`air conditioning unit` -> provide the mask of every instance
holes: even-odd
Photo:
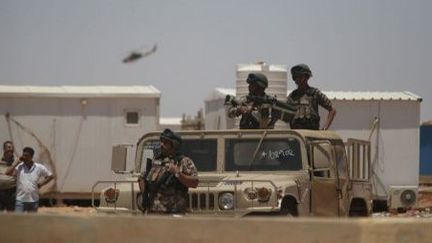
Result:
[[[415,206],[417,202],[418,193],[418,187],[416,186],[390,186],[388,202],[390,210],[391,209],[395,209],[402,208],[404,209],[409,208]]]

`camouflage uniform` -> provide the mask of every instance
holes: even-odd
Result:
[[[169,163],[174,163],[180,168],[180,172],[186,175],[198,177],[196,168],[193,162],[190,158],[181,155],[177,155],[174,157],[162,157],[153,160],[152,167],[146,178],[146,182],[149,183],[150,195],[150,212],[157,213],[185,213],[188,207],[187,203],[188,201],[188,188],[181,183],[174,175],[168,172],[166,164]]]
[[[227,113],[229,118],[234,118],[241,115],[240,125],[240,129],[273,129],[275,124],[277,120],[277,116],[273,110],[269,106],[265,104],[261,105],[254,102],[248,99],[248,96],[244,96],[239,99],[240,105],[251,106],[253,110],[249,113],[243,114],[237,114],[237,106],[231,105],[228,109]],[[266,93],[263,95],[269,97]]]
[[[273,129],[277,119],[277,114],[271,109],[269,105],[265,104],[258,104],[248,98],[248,96],[243,96],[236,104],[230,103],[227,112],[228,117],[233,118],[237,117],[241,115],[240,125],[240,129]],[[268,81],[266,76],[261,73],[256,73],[254,72],[249,74],[246,80],[248,84],[255,83],[264,89],[268,87]],[[252,111],[249,113],[241,114],[236,111],[239,106],[247,106],[252,107]],[[269,97],[265,92],[261,97]],[[254,96],[255,95],[250,93],[249,96]]]
[[[291,104],[296,105],[299,107],[294,117],[289,124],[292,129],[304,129],[319,130],[319,123],[320,119],[318,109],[319,105],[323,107],[328,111],[332,110],[332,104],[325,94],[322,93],[318,88],[308,87],[306,91],[302,92],[297,89],[290,93],[287,98],[287,102]]]
[[[10,159],[12,160],[7,160],[3,157],[0,162],[0,211],[3,211],[5,209],[9,211],[13,211],[15,206],[16,184],[16,178],[13,176],[9,176],[5,174],[6,170],[7,170],[8,166],[10,166],[14,160],[14,158]]]

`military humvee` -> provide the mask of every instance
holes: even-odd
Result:
[[[222,130],[220,131],[183,131],[177,132],[183,137],[182,153],[189,157],[194,161],[199,173],[199,184],[197,188],[189,190],[189,215],[201,214],[212,215],[235,215],[239,216],[263,214],[302,216],[368,216],[371,212],[372,188],[369,176],[370,155],[369,142],[351,139],[345,144],[335,132],[329,131],[294,130]],[[137,144],[134,173],[127,180],[119,181],[101,181],[94,184],[109,183],[109,187],[104,189],[100,195],[99,211],[112,212],[140,212],[141,196],[138,189],[137,176],[145,170],[146,160],[152,156],[152,151],[159,147],[159,133],[154,132],[144,135]],[[125,164],[125,151],[116,147],[113,151],[113,163]]]

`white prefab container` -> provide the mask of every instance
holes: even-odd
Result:
[[[407,91],[401,92],[361,92],[323,91],[331,99],[335,106],[337,111],[336,117],[331,127],[332,130],[336,130],[342,138],[354,137],[371,141],[372,172],[375,199],[380,199],[384,200],[388,199],[391,188],[401,186],[418,187],[419,179],[419,143],[420,109],[421,97]],[[327,114],[324,109],[320,109],[321,122],[325,121]]]
[[[249,73],[253,72],[257,72],[262,73],[267,77],[268,81],[268,86],[265,92],[269,95],[275,96],[281,99],[285,99],[286,95],[287,85],[287,79],[288,71],[286,65],[270,65],[261,61],[256,64],[238,64],[236,70],[236,96],[239,97],[247,95],[249,93],[247,79]]]
[[[370,140],[371,146],[372,178],[373,178],[375,199],[386,200],[388,199],[391,188],[404,186],[417,187],[419,180],[419,134],[421,97],[409,92],[356,92],[334,91],[323,91],[332,101],[337,111],[337,114],[330,129],[336,131],[345,141],[348,137]],[[206,129],[228,129],[237,128],[232,119],[227,118],[222,101],[225,95],[234,93],[236,89],[217,89],[205,100],[206,114]],[[321,126],[329,113],[320,107]]]
[[[227,95],[235,96],[235,90],[233,89],[216,88],[205,100],[205,129],[208,130],[231,129],[235,127],[235,120],[227,117],[226,112],[226,107],[224,106],[226,94]]]
[[[174,131],[181,130],[182,124],[181,125],[182,119],[182,117],[161,117],[160,119],[159,126],[159,130],[163,131],[165,129],[170,129]]]
[[[152,86],[11,86],[0,85],[0,112],[5,115],[0,119],[0,141],[12,140],[19,156],[24,146],[32,146],[36,151],[35,160],[47,165],[56,175],[55,183],[51,185],[51,189],[61,193],[62,198],[89,198],[92,185],[98,180],[113,179],[114,175],[111,171],[111,151],[113,145],[124,144],[134,145],[140,136],[145,133],[159,129],[159,110],[160,92]],[[131,167],[134,161],[129,161]]]

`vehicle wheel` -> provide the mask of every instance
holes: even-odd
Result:
[[[371,211],[376,212],[386,212],[388,211],[388,207],[387,202],[386,200],[374,200],[372,204],[372,208],[373,210]]]
[[[349,214],[350,217],[366,217],[368,216],[368,212],[366,204],[364,201],[365,200],[357,199],[353,199],[351,203]]]
[[[281,208],[280,215],[285,216],[297,217],[298,216],[297,203],[294,197],[285,197],[282,202]]]

